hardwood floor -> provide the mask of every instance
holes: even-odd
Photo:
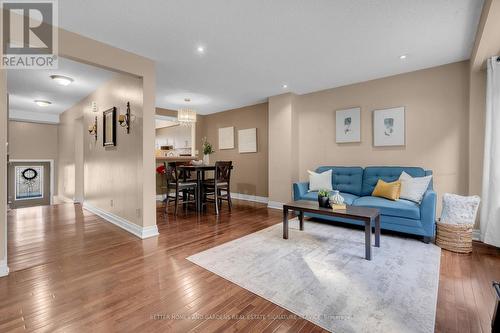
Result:
[[[62,331],[66,332],[109,331],[207,332],[218,331],[288,332],[322,332],[322,329],[259,297],[185,260],[190,255],[281,222],[281,212],[267,208],[261,204],[235,201],[232,214],[224,207],[218,218],[209,210],[208,214],[200,216],[191,213],[168,219],[158,210],[159,237],[142,241],[122,230],[81,209],[79,205],[66,204],[47,207],[28,208],[10,212],[8,218],[8,259],[11,272],[8,277],[0,278],[0,332],[17,331]],[[500,278],[500,250],[475,243],[473,256],[456,255],[443,250],[436,322],[436,332],[488,332],[493,308],[494,296],[490,281]],[[213,316],[208,319],[198,314]]]

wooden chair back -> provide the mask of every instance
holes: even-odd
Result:
[[[169,185],[173,184],[177,185],[179,181],[180,177],[179,176],[179,171],[177,167],[177,163],[175,162],[171,162],[167,163],[164,163],[165,167],[165,176],[167,184],[168,187]]]
[[[188,179],[191,179],[191,171],[189,170],[183,169],[179,169],[179,179],[185,181]],[[185,161],[181,161],[179,162],[175,162],[177,167],[180,166],[190,165],[192,163]]]
[[[216,183],[221,183],[226,182],[229,184],[230,180],[232,165],[232,161],[217,161],[215,164],[215,179]]]

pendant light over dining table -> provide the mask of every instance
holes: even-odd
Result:
[[[178,122],[182,125],[188,125],[188,126],[196,122],[197,116],[196,111],[188,107],[186,107],[178,110],[178,114],[177,118]],[[191,101],[188,97],[183,100],[187,103]]]

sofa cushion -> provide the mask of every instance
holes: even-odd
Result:
[[[325,190],[329,191],[333,190],[332,185],[332,170],[327,170],[323,172],[319,173],[314,172],[309,170],[307,170],[307,171],[309,175],[309,192],[316,191]]]
[[[316,169],[316,172],[323,172],[330,169],[333,171],[332,182],[332,186],[334,190],[359,196],[361,192],[362,187],[363,175],[363,168],[359,167],[343,167],[327,166],[323,166]]]
[[[366,196],[356,199],[353,203],[354,206],[362,206],[376,208],[380,209],[380,214],[383,215],[399,217],[414,219],[420,219],[420,209],[419,205],[413,202],[406,200],[401,199],[396,201],[392,201],[384,198],[369,196]]]
[[[353,204],[354,200],[355,200],[360,197],[351,194],[349,193],[344,193],[340,192],[340,194],[344,199],[346,204],[351,205]],[[316,201],[317,199],[318,193],[316,192],[308,192],[308,193],[302,196],[301,199],[303,200],[307,200]]]
[[[424,169],[417,167],[366,167],[363,173],[362,188],[360,196],[370,196],[372,193],[377,183],[378,179],[382,179],[386,182],[393,182],[399,179],[400,175],[404,171],[413,177],[422,177],[427,175]]]
[[[394,182],[389,183],[385,182],[381,179],[379,179],[372,193],[372,196],[385,198],[394,201],[399,199],[400,197],[401,187],[401,183],[399,180]]]

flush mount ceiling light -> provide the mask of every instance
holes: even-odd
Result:
[[[74,80],[75,79],[66,76],[58,75],[51,75],[50,78],[56,82],[58,84],[63,86],[67,86],[73,82]]]
[[[34,101],[38,106],[42,107],[46,107],[50,105],[51,104],[53,104],[49,101],[45,100],[34,100]]]
[[[205,48],[202,46],[198,46],[197,49],[196,48],[198,54],[204,54],[205,52]]]
[[[402,55],[398,58],[401,60],[405,60],[407,57],[407,55]]]

